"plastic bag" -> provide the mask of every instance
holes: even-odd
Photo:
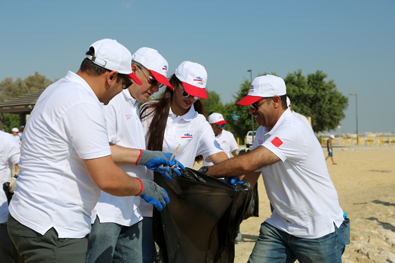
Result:
[[[252,195],[251,187],[247,184],[236,184],[231,186],[222,181],[186,167],[181,176],[175,176],[169,180],[155,173],[154,180],[169,193],[170,203],[160,212],[154,209],[153,226],[153,236],[157,253],[155,262],[168,263],[200,263],[207,262],[221,263],[234,261],[234,242],[239,226],[246,214]]]
[[[258,181],[255,186],[252,190],[252,195],[251,200],[249,204],[249,206],[245,215],[245,218],[243,219],[246,219],[250,217],[259,217],[259,202],[258,185]]]

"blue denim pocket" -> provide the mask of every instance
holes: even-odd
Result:
[[[341,230],[343,234],[344,238],[345,244],[350,244],[350,222],[349,218],[345,217],[343,222],[341,226],[340,227]]]

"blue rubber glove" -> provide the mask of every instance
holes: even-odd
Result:
[[[135,164],[140,165],[145,165],[148,169],[153,170],[160,173],[160,174],[164,176],[168,179],[172,179],[172,172],[171,172],[169,159],[171,155],[171,153],[169,157],[166,157],[164,153],[160,151],[159,151],[142,150],[138,162]]]
[[[237,183],[239,184],[243,184],[244,182],[239,179],[239,177],[227,177],[229,178],[225,178],[225,182],[229,184],[229,185],[233,185]]]
[[[170,167],[172,172],[179,176],[181,176],[181,174],[180,170],[184,170],[185,169],[183,165],[178,161],[175,158],[175,156],[171,161],[170,159],[172,154],[171,153],[167,153],[163,155],[169,159]],[[171,168],[172,167],[174,168]]]
[[[164,189],[158,185],[153,181],[148,179],[141,179],[141,180],[143,191],[138,195],[143,199],[148,203],[154,205],[155,208],[160,211],[165,207],[167,203],[169,203],[170,199],[168,196],[168,194],[165,189]]]

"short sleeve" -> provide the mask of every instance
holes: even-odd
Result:
[[[117,144],[119,141],[117,137],[117,116],[116,112],[117,110],[114,104],[112,103],[111,103],[114,99],[106,106],[104,106],[104,110],[105,114],[107,129],[108,137],[108,141],[112,144]]]
[[[292,126],[282,126],[265,141],[262,145],[268,149],[281,159],[283,162],[288,159],[288,160],[296,162],[303,160],[306,156],[307,148],[304,137],[298,129]]]
[[[62,119],[65,131],[69,141],[76,152],[81,159],[93,159],[111,155],[110,145],[109,147],[106,123],[103,109],[101,105],[88,102],[79,102],[66,111]]]
[[[215,137],[215,135],[210,125],[206,121],[202,123],[202,133],[197,150],[197,154],[195,155],[203,155],[204,160],[205,159],[209,156],[220,152],[223,151],[223,150],[218,142]]]
[[[238,149],[238,145],[235,138],[231,132],[230,134],[230,152],[234,152],[233,151]]]
[[[20,156],[20,145],[15,141],[17,140],[10,140],[10,150],[8,156],[8,160],[13,164],[15,164],[19,162]]]

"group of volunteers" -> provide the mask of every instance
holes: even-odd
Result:
[[[260,235],[248,262],[292,262],[297,259],[301,262],[340,262],[349,236],[348,219],[344,217],[338,201],[338,197],[327,170],[322,150],[312,130],[291,113],[286,101],[286,86],[281,78],[270,75],[255,78],[247,96],[237,103],[250,106],[249,110],[259,125],[252,152],[230,159],[231,154],[236,155],[237,145],[232,134],[223,129],[227,122],[220,113],[212,113],[206,121],[201,99],[206,99],[207,73],[203,65],[185,60],[168,76],[169,65],[164,57],[155,49],[144,47],[139,49],[132,55],[128,49],[115,40],[103,39],[91,44],[77,74],[69,71],[66,76],[46,88],[38,100],[26,125],[20,154],[14,149],[6,156],[0,158],[12,163],[18,158],[20,171],[9,207],[8,220],[0,215],[2,222],[7,223],[8,233],[18,253],[27,262],[154,262],[155,251],[152,236],[152,218],[153,206],[160,211],[170,202],[167,192],[153,181],[154,170],[170,180],[180,174],[185,167],[192,168],[197,155],[203,156],[204,163],[201,171],[218,178],[233,178],[244,175],[243,180],[254,186],[261,172],[268,197],[274,208],[273,215],[262,224]],[[160,89],[164,89],[159,99],[147,100]],[[174,159],[171,153],[178,149]],[[1,225],[1,235],[6,227]]]

